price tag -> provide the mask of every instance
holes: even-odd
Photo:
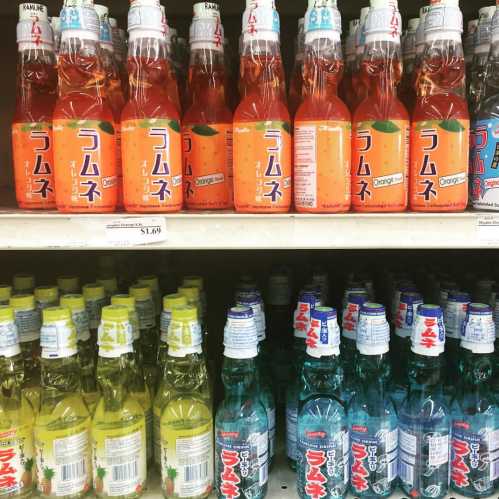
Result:
[[[478,217],[477,224],[477,233],[478,239],[482,242],[487,243],[491,245],[499,245],[499,215],[482,215]]]
[[[117,219],[110,222],[106,223],[105,230],[106,238],[109,243],[118,246],[132,246],[145,245],[163,242],[167,240],[166,219],[159,217],[138,217],[136,218],[129,218]]]

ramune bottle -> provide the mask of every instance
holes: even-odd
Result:
[[[54,169],[52,135],[52,116],[56,100],[57,86],[57,78],[56,61],[51,30],[47,15],[47,8],[43,5],[35,3],[20,3],[19,8],[19,22],[17,26],[18,58],[16,104],[16,109],[12,125],[12,141],[16,196],[19,207],[25,209],[52,209],[56,207],[55,200]]]
[[[78,499],[85,497],[91,488],[92,474],[90,432],[91,418],[86,404],[81,393],[80,371],[77,352],[77,334],[71,316],[70,310],[66,308],[51,307],[43,310],[43,325],[41,331],[42,358],[41,363],[42,376],[41,407],[35,421],[34,436],[38,475],[37,486],[40,497],[49,498]]]
[[[33,431],[34,413],[31,405],[22,393],[23,361],[19,344],[19,336],[14,320],[14,312],[11,307],[1,306],[0,311],[0,459],[3,473],[0,482],[0,496],[15,498],[26,499],[32,496],[33,487],[36,471],[34,464]]]
[[[488,65],[485,93],[482,103],[474,118],[471,139],[471,175],[473,208],[482,210],[499,211],[499,197],[497,164],[495,153],[499,143],[499,139],[495,131],[499,120],[499,7],[492,21],[492,42]]]
[[[357,389],[348,407],[348,423],[350,435],[350,486],[354,495],[360,497],[388,497],[393,493],[396,483],[398,460],[398,439],[396,410],[389,394],[390,366],[388,355],[390,336],[390,327],[387,321],[384,306],[369,302],[362,305],[357,328],[357,346],[358,352],[356,364]]]
[[[206,362],[202,352],[202,336],[196,308],[188,305],[173,307],[167,336],[168,350],[164,378],[171,391],[161,413],[160,424],[162,492],[167,499],[180,497],[201,499],[209,496],[213,488],[213,424],[212,407]]]
[[[499,411],[496,398],[491,385],[494,374],[494,352],[495,330],[491,307],[485,304],[471,303],[462,330],[461,342],[459,383],[456,394],[451,406],[452,427],[451,434],[451,464],[450,476],[451,488],[460,495],[471,497],[487,497],[497,490],[499,474]]]
[[[311,313],[317,304],[316,296],[310,292],[302,291],[299,297],[296,310],[294,313],[292,354],[292,362],[291,379],[287,389],[286,400],[286,450],[289,466],[296,471],[297,451],[297,429],[299,397],[301,373],[305,358],[306,346],[306,335],[310,328]]]
[[[224,332],[224,360],[221,377],[225,387],[225,398],[217,410],[215,426],[215,471],[217,496],[221,499],[237,497],[244,499],[261,499],[266,496],[268,476],[268,428],[266,411],[259,396],[258,391],[256,358],[258,353],[258,337],[252,309],[247,307],[235,307],[230,309]]]
[[[310,497],[343,497],[347,489],[349,477],[348,455],[349,451],[349,442],[346,409],[340,395],[342,376],[339,355],[340,333],[335,309],[326,307],[316,307],[311,313],[311,322],[307,337],[307,350],[300,378],[299,406],[297,432],[297,489],[299,497],[303,499]]]
[[[128,358],[133,352],[133,334],[130,326],[128,310],[125,306],[111,305],[103,308],[101,322],[98,333],[99,354],[97,364],[97,377],[101,392],[101,396],[92,419],[92,438],[93,478],[95,494],[99,498],[118,496],[124,499],[140,497],[144,489],[147,475],[147,455],[145,414],[141,404],[131,395],[131,371]]]
[[[54,155],[56,202],[59,211],[66,212],[102,213],[115,211],[118,199],[116,153],[116,136],[112,111],[107,97],[106,86],[106,74],[102,61],[99,42],[100,28],[99,18],[94,8],[93,0],[65,0],[60,16],[62,33],[60,54],[58,59],[59,93],[54,112],[53,128],[54,136]]]
[[[399,475],[404,493],[414,498],[443,498],[447,495],[449,475],[449,443],[450,423],[449,410],[445,404],[443,390],[443,355],[445,340],[445,331],[441,308],[436,305],[423,305],[419,306],[411,337],[412,351],[408,366],[409,384],[408,394],[399,411]]]
[[[338,88],[343,72],[344,65],[341,46],[341,17],[335,0],[328,0],[319,3],[311,0],[305,18],[305,57],[303,65],[304,80],[302,93],[303,97],[295,116],[294,155],[294,197],[295,207],[298,212],[331,213],[349,211],[351,203],[351,117],[348,109],[338,96]]]

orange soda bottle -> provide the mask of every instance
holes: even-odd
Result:
[[[356,109],[353,121],[352,182],[352,203],[354,211],[365,212],[398,212],[407,210],[408,197],[409,132],[410,128],[408,112],[397,96],[397,86],[401,81],[402,71],[400,38],[401,30],[401,18],[396,0],[371,0],[371,7],[366,22],[366,44],[361,69],[365,80],[368,84],[368,96]]]
[[[279,33],[280,25],[279,16],[273,5],[273,0],[247,0],[247,7],[243,17],[243,27],[244,33],[240,72],[241,76],[242,100],[235,112],[234,121],[234,193],[235,207],[238,212],[251,213],[273,213],[288,212],[291,206],[292,196],[292,167],[291,163],[292,145],[290,116],[285,102],[283,65],[280,52]]]
[[[369,83],[365,81],[362,69],[362,63],[364,55],[366,36],[366,23],[370,8],[368,7],[363,7],[360,12],[359,26],[356,32],[355,49],[355,65],[352,77],[352,85],[355,90],[355,97],[350,109],[353,114],[358,106],[367,96]]]
[[[102,213],[115,211],[117,202],[116,136],[113,114],[106,93],[106,73],[102,62],[99,42],[100,28],[99,18],[95,10],[92,0],[65,0],[64,6],[61,12],[61,47],[59,57],[59,96],[55,107],[53,124],[56,197],[57,209],[62,212],[73,213]]]
[[[16,197],[19,207],[25,209],[55,209],[55,197],[53,167],[52,116],[56,100],[57,84],[56,58],[54,52],[52,34],[47,15],[47,8],[43,5],[32,3],[20,3],[19,8],[19,22],[17,26],[18,57],[17,78],[16,108],[12,126],[12,142]]]
[[[233,207],[232,142],[232,113],[227,104],[225,89],[226,78],[224,56],[223,31],[218,4],[209,2],[194,3],[194,16],[190,31],[191,56],[190,54],[189,82],[190,94],[192,103],[185,113],[183,122],[184,166],[184,194],[187,208],[198,210],[229,209]]]
[[[290,80],[289,89],[289,97],[288,97],[290,116],[294,117],[298,108],[302,101],[303,73],[303,65],[305,46],[305,36],[304,27],[305,19],[301,17],[298,21],[298,32],[296,40],[295,61]]]
[[[344,66],[341,45],[341,16],[337,8],[336,0],[321,0],[320,7],[313,6],[319,4],[316,0],[310,0],[305,19],[305,47],[303,101],[296,114],[295,123],[294,197],[296,210],[300,212],[333,213],[349,211],[351,203],[351,117],[348,109],[337,94]]]
[[[346,63],[344,75],[339,88],[339,93],[340,97],[350,110],[353,111],[357,100],[357,90],[353,85],[353,79],[356,68],[356,38],[360,23],[360,19],[354,19],[349,22],[349,32],[345,42]]]
[[[465,63],[461,37],[463,29],[463,20],[459,5],[459,0],[433,0],[425,21],[425,49],[416,86],[417,98],[413,116],[411,140],[410,193],[410,208],[415,211],[436,212],[450,212],[463,211],[467,206],[468,198],[469,143],[470,123],[467,102],[465,98]]]
[[[121,146],[121,115],[125,102],[125,98],[122,86],[119,67],[116,59],[112,37],[112,29],[109,20],[109,10],[107,6],[95,4],[95,9],[99,17],[100,25],[100,36],[99,41],[101,48],[101,55],[102,61],[106,75],[106,95],[112,110],[115,127],[116,145],[116,165],[117,169],[118,207],[123,207],[123,186],[122,169]]]
[[[179,112],[167,95],[170,69],[161,10],[159,3],[137,0],[130,7],[128,18],[129,40],[128,64],[130,95],[122,114],[122,149],[124,196],[125,211],[141,213],[158,212],[175,212],[181,210],[183,201],[182,184],[182,144]]]

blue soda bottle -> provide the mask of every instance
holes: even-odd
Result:
[[[443,356],[445,341],[445,331],[441,308],[436,305],[419,305],[411,338],[411,354],[408,368],[409,386],[408,393],[399,412],[399,477],[403,491],[407,496],[415,499],[422,498],[443,498],[447,494],[449,478],[449,444],[450,422],[449,410],[445,402],[443,391]]]
[[[296,310],[293,317],[293,326],[294,330],[292,359],[292,371],[293,375],[287,391],[286,402],[286,451],[289,466],[296,471],[298,405],[299,393],[299,382],[306,351],[306,336],[310,326],[311,311],[316,307],[317,302],[315,294],[309,291],[301,291]]]
[[[388,357],[390,334],[390,327],[386,319],[385,307],[375,303],[364,303],[361,308],[357,330],[357,347],[358,351],[356,367],[358,387],[348,408],[348,422],[350,433],[350,487],[355,496],[365,498],[388,497],[393,493],[396,484],[398,460],[398,441],[397,418],[394,405],[389,394],[390,364]]]
[[[461,370],[460,383],[451,407],[452,424],[451,437],[451,488],[459,494],[470,497],[484,497],[492,495],[499,484],[499,410],[491,385],[494,369],[494,354],[495,328],[492,316],[492,310],[490,305],[470,303],[462,334],[460,358]]]
[[[266,410],[268,423],[269,445],[269,467],[272,466],[275,453],[276,441],[276,410],[275,401],[272,389],[270,371],[271,362],[270,359],[269,344],[266,338],[266,326],[263,300],[259,294],[255,293],[239,293],[237,300],[236,306],[249,307],[252,309],[257,330],[258,343],[257,374],[258,394]]]
[[[258,354],[258,342],[256,326],[252,308],[239,306],[230,309],[224,332],[224,360],[222,372],[222,379],[225,389],[225,398],[218,408],[215,421],[215,441],[216,491],[219,498],[261,499],[266,496],[268,477],[268,427],[266,411],[258,393],[258,386],[256,358]]]
[[[297,443],[297,490],[300,498],[327,497],[341,498],[346,494],[349,476],[348,456],[349,448],[348,430],[345,404],[341,398],[340,391],[343,376],[339,356],[340,333],[335,309],[327,307],[316,307],[311,314],[311,326],[307,335],[307,344],[306,355],[300,379]]]

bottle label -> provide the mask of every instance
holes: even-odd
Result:
[[[41,329],[40,340],[40,345],[42,349],[42,358],[49,359],[62,358],[71,356],[77,354],[77,336],[75,328],[71,321],[62,320],[49,324],[43,325]]]
[[[55,192],[53,162],[52,135],[52,127],[50,123],[40,122],[42,123],[16,123],[12,124],[13,159],[16,191],[16,198],[22,208],[32,208],[51,209],[55,208]]]
[[[154,303],[151,298],[147,300],[136,300],[136,310],[138,315],[139,325],[139,329],[147,329],[152,328],[156,326],[155,315]]]
[[[164,33],[164,26],[162,23],[162,14],[159,6],[153,5],[135,5],[131,4],[128,14],[128,29],[131,30],[138,29],[146,31],[156,31],[160,33]]]
[[[101,299],[93,300],[85,300],[86,311],[88,315],[89,325],[90,329],[97,330],[100,324],[102,312],[102,308],[105,306],[107,301],[105,297]]]
[[[447,302],[444,316],[445,330],[447,338],[461,339],[462,329],[468,308],[468,303],[451,302]],[[495,332],[494,337],[492,341],[496,340],[495,339]]]
[[[488,208],[499,209],[499,119],[492,119],[488,120],[474,121],[471,138],[471,152],[472,190],[473,206],[476,208]]]
[[[287,457],[295,462],[297,458],[297,429],[298,409],[296,403],[288,403],[286,410],[286,441]]]
[[[236,207],[239,211],[278,212],[286,212],[290,209],[292,192],[292,176],[291,153],[292,144],[290,123],[282,121],[235,123],[234,130],[234,159],[236,167],[234,171],[234,196]]]
[[[381,429],[374,434],[370,433],[366,426],[353,424],[351,428],[350,436],[351,454],[351,475],[350,482],[353,489],[358,493],[364,493],[370,489],[377,495],[382,496],[389,494],[391,483],[397,476],[398,458],[398,429]]]
[[[90,418],[85,422],[70,429],[54,431],[38,431],[35,427],[35,442],[37,469],[39,474],[37,484],[38,490],[42,496],[66,496],[77,495],[89,491],[91,484],[92,466],[91,459],[89,426],[90,428]]]
[[[225,355],[230,356],[231,353],[237,353],[237,357],[246,355],[250,358],[256,356],[258,343],[257,332],[254,316],[249,317],[233,319],[229,317],[224,330],[224,339]]]
[[[449,119],[451,120],[437,120],[414,122],[412,127],[411,168],[410,188],[411,192],[411,208],[424,211],[441,210],[449,211],[466,209],[468,199],[469,141],[470,124],[468,120]]]
[[[2,356],[11,357],[20,353],[19,336],[17,328],[13,322],[9,321],[0,323],[0,351],[2,352]]]
[[[347,430],[344,428],[334,434],[330,434],[326,431],[305,430],[298,433],[298,467],[299,471],[298,480],[298,489],[303,496],[318,497],[342,497],[346,492],[349,476],[348,456],[349,452],[349,439]]]
[[[223,53],[224,35],[223,27],[218,16],[208,19],[204,18],[204,19],[194,17],[190,28],[189,39],[191,46],[194,44],[196,49],[205,48],[209,50],[216,50]]]
[[[168,334],[168,345],[170,349],[170,352],[176,350],[188,349],[202,345],[202,333],[200,325],[197,321],[191,321],[187,322],[171,320]]]
[[[477,495],[481,495],[488,491],[492,492],[494,488],[493,482],[499,477],[499,430],[492,431],[488,428],[484,428],[478,432],[473,431],[470,424],[466,421],[454,420],[452,427],[451,452],[451,482],[457,491],[462,489],[468,492],[473,492]]]
[[[341,16],[339,11],[336,6],[336,3],[316,0],[315,4],[312,8],[307,10],[305,17],[304,29],[307,34],[312,31],[336,31],[341,34]]]
[[[202,496],[209,496],[212,490],[214,473],[213,468],[213,428],[211,422],[196,429],[175,430],[168,428],[163,436],[161,444],[161,455],[163,459],[161,468],[162,472],[162,480],[165,496],[170,497],[186,498]]]
[[[411,337],[411,348],[414,353],[426,356],[437,356],[444,352],[445,338],[445,328],[443,322],[442,316],[438,317],[426,317],[417,315],[415,324],[412,330]]]
[[[245,36],[245,40],[249,38],[254,39],[260,39],[262,32],[272,32],[278,34],[280,31],[280,20],[279,15],[276,9],[265,5],[260,5],[260,7],[256,1],[250,8],[247,8],[243,14],[243,31]]]
[[[300,210],[315,211],[341,212],[350,210],[351,198],[351,126],[350,122],[340,121],[320,121],[316,122],[295,122],[294,147],[295,206]]]
[[[401,302],[399,305],[395,323],[396,325],[396,329],[395,331],[396,335],[402,338],[411,338],[412,328],[415,320],[416,312],[417,308],[422,302],[415,303],[411,305]]]
[[[182,149],[180,124],[177,120],[163,119],[144,119],[140,120],[127,120],[122,122],[122,135],[124,198],[125,205],[128,210],[138,210],[179,211],[182,207],[183,198],[182,187]]]
[[[169,326],[171,319],[171,312],[169,311],[163,310],[160,317],[160,340],[165,343],[167,342],[167,338]]]
[[[145,422],[143,418],[140,422],[125,430],[121,428],[114,430],[101,430],[94,426],[93,431],[94,486],[96,494],[103,494],[109,496],[123,496],[142,493],[147,478],[146,461],[146,439]]]
[[[303,339],[307,339],[307,334],[310,327],[310,317],[312,308],[313,308],[311,304],[306,302],[298,302],[298,306],[296,311],[294,313],[293,325],[294,331],[294,337]]]
[[[432,32],[438,32],[442,33],[442,40],[448,35],[447,30],[458,31],[463,32],[463,17],[459,8],[452,5],[432,5],[425,18],[424,29],[425,34]]]
[[[352,201],[354,209],[361,211],[401,211],[406,209],[408,197],[409,136],[410,132],[409,122],[404,120],[390,120],[388,121],[373,121],[354,123],[353,135],[352,172]]]
[[[72,30],[81,30],[90,31],[96,33],[100,33],[100,23],[98,15],[90,5],[85,5],[81,6],[65,6],[61,11],[60,17],[61,21],[61,31]]]
[[[76,329],[78,341],[87,341],[90,339],[89,320],[88,314],[86,310],[82,310],[78,311],[76,310],[72,312],[72,319]]]
[[[359,317],[360,305],[353,303],[347,303],[347,305],[343,312],[342,327],[342,333],[343,337],[347,338],[354,341],[356,340],[357,330],[357,326]]]
[[[55,178],[57,206],[59,210],[64,210],[88,212],[114,211],[117,201],[117,177],[115,131],[114,124],[108,121],[89,120],[85,121],[58,119],[53,121]]]
[[[98,339],[99,357],[116,358],[123,354],[133,352],[133,332],[130,324],[128,321],[122,322],[109,321],[103,320],[98,330]]]
[[[22,493],[30,491],[33,484],[34,462],[34,456],[32,426],[23,425],[0,433],[0,496],[11,497],[22,495]]]
[[[227,209],[233,207],[233,174],[232,163],[233,133],[231,124],[201,124],[183,127],[184,160],[184,180],[185,196],[187,207],[193,209]]]
[[[216,453],[218,488],[219,497],[226,499],[239,497],[244,490],[251,490],[252,497],[258,497],[261,493],[261,488],[268,482],[268,432],[256,433],[251,433],[247,439],[241,440],[239,432],[223,431],[216,431]]]
[[[467,343],[469,347],[475,346],[493,345],[495,341],[496,337],[495,325],[493,320],[492,311],[490,314],[482,315],[476,315],[470,312],[465,319],[462,327],[461,338],[462,342]]]
[[[41,319],[40,312],[36,309],[31,310],[15,310],[15,323],[18,329],[19,337],[21,343],[38,340],[40,337]]]
[[[446,469],[437,474],[438,467],[447,466],[449,459],[449,435],[447,431],[437,432],[425,432],[420,429],[414,430],[404,423],[400,423],[399,430],[399,477],[404,483],[414,487],[418,486],[420,482],[419,472],[426,476],[434,476],[435,482],[428,483],[426,496],[437,497],[446,491],[448,472]]]
[[[357,345],[360,346],[361,353],[366,354],[368,353],[369,349],[382,346],[386,346],[387,352],[390,339],[390,327],[386,319],[385,314],[375,316],[361,313],[359,318],[359,322],[357,328]],[[362,351],[363,348],[366,351]]]

